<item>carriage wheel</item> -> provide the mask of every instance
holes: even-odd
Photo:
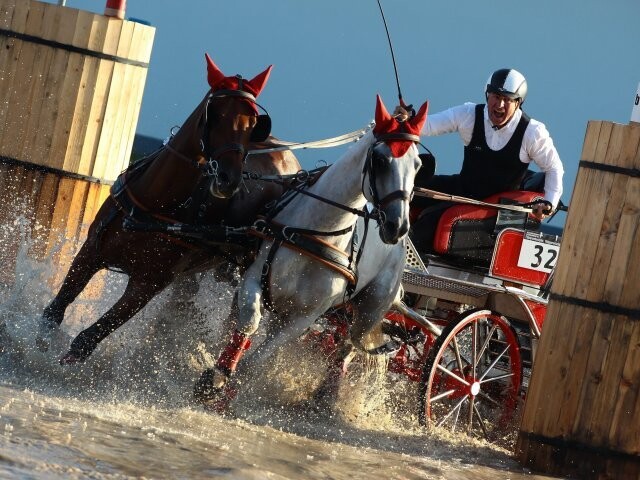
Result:
[[[517,336],[506,318],[487,309],[475,309],[464,312],[446,326],[429,353],[422,374],[420,389],[420,422],[424,425],[435,425],[456,432],[462,431],[491,441],[498,440],[513,429],[513,422],[522,381],[522,364]]]

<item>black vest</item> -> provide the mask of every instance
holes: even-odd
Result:
[[[524,112],[511,138],[501,150],[495,151],[490,149],[487,144],[484,127],[484,104],[478,104],[475,108],[475,121],[471,141],[464,149],[464,159],[460,177],[464,193],[472,198],[481,199],[500,192],[518,189],[528,165],[520,160],[519,155],[525,131],[531,119]]]

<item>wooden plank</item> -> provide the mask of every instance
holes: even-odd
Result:
[[[71,171],[85,175],[92,175],[91,167],[97,146],[97,139],[101,132],[102,110],[96,117],[96,107],[101,108],[104,101],[104,89],[108,87],[111,75],[111,69],[105,70],[102,64],[112,64],[112,61],[106,61],[90,56],[85,56],[82,71],[82,77],[79,94],[75,107],[73,128],[70,134],[69,143],[63,168],[67,171]],[[75,38],[76,42],[86,41],[85,47],[95,51],[105,51],[114,43],[113,36],[119,36],[120,29],[116,27],[117,23],[111,22],[109,17],[97,15],[93,17],[93,22],[86,38],[81,39]]]
[[[34,163],[59,168],[64,160],[60,158],[60,153],[52,150],[54,136],[60,105],[68,100],[64,96],[63,88],[69,60],[71,54],[67,51],[62,49],[51,49],[52,58],[48,69],[42,72],[44,80],[44,93],[38,121],[38,135],[31,140],[31,147],[34,154],[30,161]],[[65,14],[60,16],[55,28],[57,41],[68,44],[72,38],[79,11],[74,9],[64,9]]]
[[[130,65],[123,65],[122,71],[123,75],[121,98],[129,100],[121,104],[120,109],[121,114],[120,121],[114,127],[116,132],[121,132],[120,135],[116,135],[112,147],[115,158],[120,159],[120,162],[110,162],[106,167],[103,179],[114,181],[121,172],[128,166],[131,155],[131,150],[137,122],[138,115],[141,105],[143,89],[140,88],[140,83],[144,84],[147,72],[146,68]],[[145,33],[147,29],[142,24],[134,23],[131,42],[128,53],[128,57],[135,57],[137,52],[141,50],[146,39]]]
[[[89,121],[90,114],[95,92],[95,84],[97,81],[99,60],[92,57],[85,56],[82,60],[81,75],[79,86],[78,94],[72,118],[73,119],[67,145],[63,167],[65,171],[84,174],[81,170],[82,158],[82,154],[88,129],[95,127]]]
[[[633,232],[634,236],[630,245],[628,258],[632,260],[627,266],[625,275],[628,281],[623,284],[620,295],[617,298],[616,305],[625,308],[637,309],[640,308],[640,289],[638,288],[637,279],[640,278],[640,220],[636,217],[632,227],[629,228],[629,232]]]
[[[549,306],[532,371],[532,375],[527,393],[526,404],[522,425],[530,431],[538,432],[543,431],[544,421],[544,411],[549,402],[554,401],[554,397],[561,394],[558,389],[549,390],[548,385],[563,385],[565,372],[553,367],[564,362],[564,358],[568,351],[564,338],[561,333],[564,328],[563,324],[570,316],[573,310],[572,306],[559,302],[552,302]]]
[[[607,352],[599,385],[595,392],[594,400],[590,408],[590,420],[588,428],[592,439],[590,444],[603,446],[610,445],[609,436],[615,412],[614,406],[617,402],[626,359],[629,348],[630,335],[631,331],[625,328],[625,323],[630,323],[626,317],[619,315],[601,314],[605,321],[610,323],[610,339],[603,347]]]
[[[74,190],[74,180],[69,178],[60,178],[57,194],[55,199],[48,235],[48,242],[47,247],[49,251],[62,245],[66,240],[64,236]],[[59,255],[56,255],[55,261],[59,262]]]
[[[30,251],[30,255],[36,259],[40,259],[44,258],[47,252],[48,244],[48,234],[52,219],[52,215],[58,190],[59,178],[52,174],[45,174],[43,179],[42,186],[38,194],[35,205],[34,220],[31,232],[31,238],[35,241]]]
[[[62,238],[62,245],[59,251],[57,262],[60,280],[63,280],[63,275],[67,272],[76,253],[78,246],[78,241],[81,228],[81,222],[86,202],[89,185],[87,181],[69,179],[71,186],[71,196],[68,205],[63,206],[66,212],[63,224],[59,227],[60,238]]]
[[[640,452],[640,428],[629,428],[629,425],[640,426],[640,322],[627,322],[624,327],[631,330],[628,350],[620,385],[620,390],[614,411],[614,415],[609,436],[611,443],[615,445],[620,445],[623,450],[629,452]]]
[[[64,170],[70,132],[72,128],[74,111],[80,89],[81,71],[84,60],[84,56],[78,53],[70,53],[60,91],[60,100],[52,139],[51,156],[52,166]],[[77,46],[87,45],[87,38],[91,33],[91,28],[93,21],[93,13],[78,10],[77,19],[71,44]]]
[[[83,216],[81,222],[81,228],[79,238],[83,241],[86,239],[89,226],[93,221],[101,203],[100,200],[100,196],[101,184],[91,183],[89,185],[85,207],[83,211]]]
[[[546,384],[542,387],[547,389],[549,385],[554,385],[553,396],[546,405],[554,405],[552,411],[543,412],[542,418],[547,417],[541,423],[544,435],[555,436],[566,436],[571,434],[573,429],[573,420],[575,413],[580,407],[582,399],[581,392],[581,386],[586,375],[587,361],[591,351],[591,343],[596,327],[596,321],[592,310],[581,307],[568,305],[564,312],[565,328],[561,331],[557,332],[559,348],[563,353],[556,363],[548,364],[544,368],[557,371],[562,377],[562,383]],[[566,347],[562,346],[563,341],[566,342]]]
[[[48,100],[49,93],[47,89],[47,75],[54,57],[54,48],[38,45],[33,45],[36,51],[36,58],[33,65],[31,81],[33,90],[32,97],[28,103],[29,114],[26,120],[25,133],[20,153],[16,158],[37,163],[43,163],[42,159],[44,153],[40,147],[39,140],[48,127],[42,123],[42,111]],[[43,17],[42,28],[38,35],[42,38],[53,38],[60,27],[60,10],[49,4],[43,4]]]
[[[572,214],[567,217],[563,233],[563,239],[556,268],[554,281],[552,286],[553,292],[562,294],[566,293],[567,278],[579,258],[580,252],[575,244],[575,239],[579,237],[582,216],[588,208],[588,203],[585,198],[584,190],[591,177],[591,170],[579,167],[571,198],[569,208]],[[590,121],[587,126],[581,159],[592,161],[595,157],[596,149],[603,123],[602,121]]]
[[[593,180],[588,189],[582,193],[590,207],[584,214],[580,234],[581,244],[575,247],[580,251],[579,263],[574,265],[575,273],[575,283],[569,283],[567,286],[576,298],[586,298],[589,286],[594,278],[600,276],[600,272],[595,270],[595,262],[598,248],[606,248],[612,233],[605,221],[605,216],[612,198],[612,187],[616,174],[595,170],[590,174]],[[624,126],[608,122],[603,124],[594,160],[598,163],[614,165],[620,154],[622,137]],[[615,231],[617,225],[614,220],[611,230]],[[607,259],[605,250],[602,258],[603,262]],[[604,237],[601,241],[594,241],[594,239]],[[618,195],[614,200],[620,200]],[[615,209],[615,205],[611,208]]]
[[[87,124],[91,126],[86,132],[82,147],[81,158],[78,168],[78,172],[84,175],[93,175],[95,161],[99,142],[105,117],[107,104],[106,99],[110,88],[114,65],[114,61],[98,59],[97,70],[97,76],[94,87],[94,93],[88,117]],[[111,17],[103,17],[106,21],[106,29],[102,51],[111,55],[116,54],[123,22]]]
[[[599,277],[607,279],[602,287],[602,300],[615,305],[620,305],[622,295],[628,291],[627,278],[628,271],[640,268],[634,264],[638,262],[637,255],[632,254],[634,239],[638,236],[640,225],[640,179],[621,175],[617,176],[624,180],[624,187],[620,186],[625,195],[623,203],[619,208],[619,220],[618,233],[615,240],[615,244],[611,246],[612,260],[608,267],[607,273]],[[633,168],[636,157],[640,149],[640,128],[627,127],[622,151],[619,161],[621,167],[628,168]],[[640,296],[632,296],[624,302],[629,308],[640,305]],[[622,179],[618,182],[622,184]]]
[[[604,273],[610,270],[611,264],[627,255],[615,249],[615,245],[618,239],[618,234],[620,227],[620,213],[625,201],[628,178],[622,175],[607,175],[613,177],[607,204],[598,238],[593,240],[597,245],[594,255],[594,260],[590,270],[591,274],[588,280],[584,279],[581,287],[576,293],[581,298],[597,302],[604,300],[607,277]]]
[[[125,65],[117,63],[113,66],[113,72],[106,102],[106,108],[103,120],[101,134],[91,175],[97,178],[105,178],[110,163],[115,163],[122,165],[122,159],[115,158],[113,146],[118,140],[122,133],[117,130],[120,124],[119,113],[128,100],[123,94],[125,87],[123,84],[123,70]],[[122,28],[118,45],[117,56],[127,57],[130,49],[134,27],[134,22],[124,22]]]
[[[17,2],[17,0],[2,0],[0,3],[0,28],[5,29],[9,29]]]
[[[591,429],[592,412],[604,377],[605,366],[610,354],[609,348],[611,341],[613,325],[611,315],[598,312],[593,316],[596,320],[596,328],[591,342],[589,355],[586,360],[587,364],[585,375],[581,380],[581,403],[578,410],[573,413],[574,417],[572,433],[572,438],[590,445],[595,443],[594,433]]]
[[[9,76],[10,71],[9,66],[11,63],[11,58],[15,56],[15,47],[16,39],[3,36],[0,39],[0,49],[3,53],[0,57],[0,71],[4,79],[0,83],[0,138],[4,127],[5,112],[8,107],[8,96],[11,82]],[[5,29],[10,29],[13,18],[16,5],[16,0],[3,0],[0,4],[0,28]]]
[[[15,158],[20,157],[25,135],[25,125],[30,113],[30,103],[33,89],[32,84],[33,66],[39,45],[27,42],[20,42],[21,44],[19,56],[11,67],[13,78],[8,97],[9,105],[5,113],[6,117],[0,143],[4,155]],[[33,3],[27,13],[23,29],[25,34],[37,35],[43,26],[44,9],[41,3]]]
[[[14,83],[19,82],[16,71],[20,58],[20,53],[24,42],[11,38],[7,38],[2,49],[3,55],[0,55],[0,70],[3,74],[3,80],[0,84],[0,145],[2,145],[2,141],[4,134],[7,130],[6,125],[8,116],[7,113],[12,102]],[[13,5],[12,14],[9,20],[8,16],[9,7],[2,27],[21,33],[24,31],[27,22],[28,10],[28,3],[18,3]]]

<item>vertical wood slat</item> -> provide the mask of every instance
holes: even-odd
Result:
[[[616,168],[612,171],[581,166],[573,192],[549,305],[528,391],[516,452],[519,460],[533,469],[549,473],[591,478],[640,478],[640,327],[640,183],[640,178],[632,172],[640,166],[640,125],[621,125],[608,122],[589,122],[581,160]]]
[[[0,156],[9,158],[0,163],[0,236],[20,214],[28,219],[32,246],[29,254],[39,259],[49,255],[61,237],[70,243],[58,253],[57,261],[67,263],[76,244],[85,237],[89,225],[108,194],[110,185],[129,162],[147,73],[155,31],[153,27],[35,0],[0,0],[0,28],[11,32],[0,37]],[[29,163],[95,178],[100,181],[67,176],[53,171],[30,168]],[[21,192],[23,199],[19,210],[3,208],[16,202],[10,192]],[[0,259],[4,263],[16,259],[8,255],[4,251]],[[1,272],[14,271],[2,264]],[[47,40],[63,45],[48,45]],[[33,40],[19,35],[32,35]]]
[[[79,242],[86,237],[88,227],[100,206],[109,194],[110,185],[100,184],[86,180],[62,177],[55,173],[44,172],[25,166],[0,164],[0,245],[0,282],[8,282],[13,276],[17,250],[24,239],[20,236],[20,221],[25,220],[28,224],[26,234],[30,243],[30,255],[37,260],[43,259],[54,250],[59,250],[54,259],[62,275],[71,261]]]
[[[140,106],[142,93],[147,71],[147,67],[93,56],[22,39],[2,36],[0,40],[5,48],[0,63],[4,80],[0,83],[0,155],[112,181],[128,164]],[[135,22],[125,21],[88,12],[33,0],[0,0],[0,20],[7,30],[63,44],[145,63],[149,62],[155,29]],[[122,71],[113,83],[112,78],[115,70]]]

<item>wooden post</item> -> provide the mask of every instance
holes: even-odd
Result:
[[[580,478],[640,478],[640,124],[624,125],[601,121],[592,121],[588,123],[578,174],[571,201],[545,323],[535,361],[516,448],[519,461],[537,471]]]
[[[13,271],[17,238],[11,235],[9,227],[21,216],[28,224],[30,238],[38,240],[32,252],[38,259],[48,253],[63,238],[67,243],[67,250],[81,240],[98,207],[108,193],[109,187],[129,162],[148,68],[155,28],[138,23],[34,0],[0,0],[0,162],[0,239],[4,243],[0,253],[0,281],[8,282]],[[60,259],[60,270],[66,270],[69,258]]]

